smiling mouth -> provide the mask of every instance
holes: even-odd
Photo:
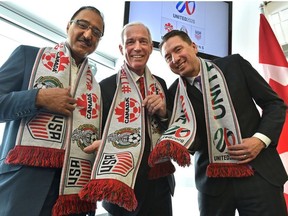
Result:
[[[80,43],[88,47],[92,46],[91,45],[91,43],[89,41],[79,40]]]
[[[144,57],[143,55],[134,55],[130,57],[132,57],[132,58],[136,59],[140,59]]]
[[[175,67],[179,70],[180,70],[184,67],[184,63],[186,62],[182,62]]]

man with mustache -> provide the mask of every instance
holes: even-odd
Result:
[[[103,14],[96,8],[92,6],[83,6],[74,13],[67,25],[67,40],[52,47],[37,48],[23,45],[18,47],[0,69],[0,122],[6,122],[3,140],[0,149],[0,216],[20,215],[25,216],[37,215],[42,216],[61,215],[84,215],[95,210],[95,203],[81,201],[78,194],[80,182],[78,178],[85,182],[90,180],[74,173],[81,173],[84,165],[88,167],[93,163],[94,157],[80,150],[86,147],[81,140],[85,139],[87,146],[100,137],[100,87],[95,79],[88,63],[87,56],[95,51],[104,33],[104,23]],[[98,114],[88,118],[85,114],[86,105],[90,100],[92,109]],[[92,103],[90,98],[98,98],[97,102]]]

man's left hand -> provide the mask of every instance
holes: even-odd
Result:
[[[230,146],[228,146],[228,152],[232,160],[233,159],[238,160],[238,164],[242,164],[247,163],[251,161],[257,157],[257,156],[261,151],[261,150],[265,148],[265,144],[259,139],[255,137],[250,137],[252,138],[246,138],[242,140],[242,143],[236,145]]]

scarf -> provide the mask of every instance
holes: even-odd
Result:
[[[232,160],[229,155],[226,147],[230,145],[236,145],[242,142],[241,134],[236,114],[232,103],[227,85],[222,71],[213,63],[200,58],[201,70],[202,74],[201,75],[202,92],[204,104],[205,116],[209,154],[209,163],[206,173],[208,177],[244,177],[253,175],[253,171],[250,166],[237,164],[237,160]],[[183,164],[182,155],[186,148],[186,152],[185,156],[187,156],[189,147],[193,142],[196,125],[194,114],[185,114],[181,119],[180,126],[184,128],[184,135],[190,135],[189,139],[178,140],[174,137],[179,137],[179,133],[174,128],[176,123],[179,122],[179,118],[172,118],[171,121],[172,121],[171,125],[164,134],[169,134],[164,142],[159,142],[150,155],[149,160],[150,166],[153,166],[157,161],[164,157],[169,157],[175,160],[180,166],[186,165],[191,161],[185,160]],[[180,93],[182,92],[181,88],[184,88],[181,77],[179,77],[179,83],[175,99],[173,113],[186,113],[193,112],[192,103],[187,102],[189,99],[186,93]],[[183,106],[178,105],[184,100]],[[191,123],[185,124],[190,119],[191,119]]]
[[[82,149],[91,144],[95,140],[100,139],[101,105],[100,87],[94,78],[87,59],[85,59],[80,68],[76,79],[73,84],[71,80],[71,55],[64,43],[60,43],[53,48],[48,47],[40,49],[37,56],[31,75],[28,89],[53,88],[65,88],[72,86],[70,94],[77,100],[76,108],[73,113],[73,116],[67,117],[42,109],[36,115],[22,119],[20,124],[15,147],[9,153],[6,162],[12,164],[19,164],[29,166],[53,168],[62,168],[59,192],[59,197],[52,211],[52,215],[65,215],[73,213],[80,213],[94,211],[96,207],[96,203],[81,200],[78,195],[79,190],[89,181],[91,174],[92,166],[95,158],[95,154],[86,154]]]
[[[137,174],[141,161],[144,149],[145,141],[145,133],[148,133],[151,140],[151,149],[155,145],[160,136],[160,131],[159,126],[153,116],[145,115],[145,108],[141,105],[143,100],[140,91],[132,77],[131,72],[125,63],[118,72],[117,79],[117,86],[107,119],[103,133],[102,142],[99,148],[97,156],[93,167],[92,176],[90,182],[81,190],[79,194],[82,199],[89,200],[94,202],[104,200],[124,208],[129,211],[135,210],[137,206],[137,200],[134,193],[134,187]],[[144,76],[145,78],[145,95],[154,94],[158,94],[165,99],[165,94],[160,84],[149,71],[148,67],[146,67]],[[146,119],[148,131],[145,131],[145,117]]]
[[[183,78],[179,77],[178,87],[176,91],[173,109],[172,115],[170,120],[169,127],[163,134],[158,141],[155,147],[149,156],[149,160],[148,161],[150,166],[154,167],[161,163],[163,159],[171,158],[175,161],[181,166],[189,166],[191,162],[190,159],[190,155],[187,150],[192,144],[195,137],[196,131],[196,121],[194,111],[190,101],[187,95],[186,88],[184,85]]]

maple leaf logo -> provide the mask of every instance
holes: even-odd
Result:
[[[99,117],[100,106],[98,103],[98,99],[99,99],[97,95],[93,93],[85,93],[87,94],[82,94],[80,98],[77,98],[77,106],[81,115],[86,117],[88,119],[95,119]]]

